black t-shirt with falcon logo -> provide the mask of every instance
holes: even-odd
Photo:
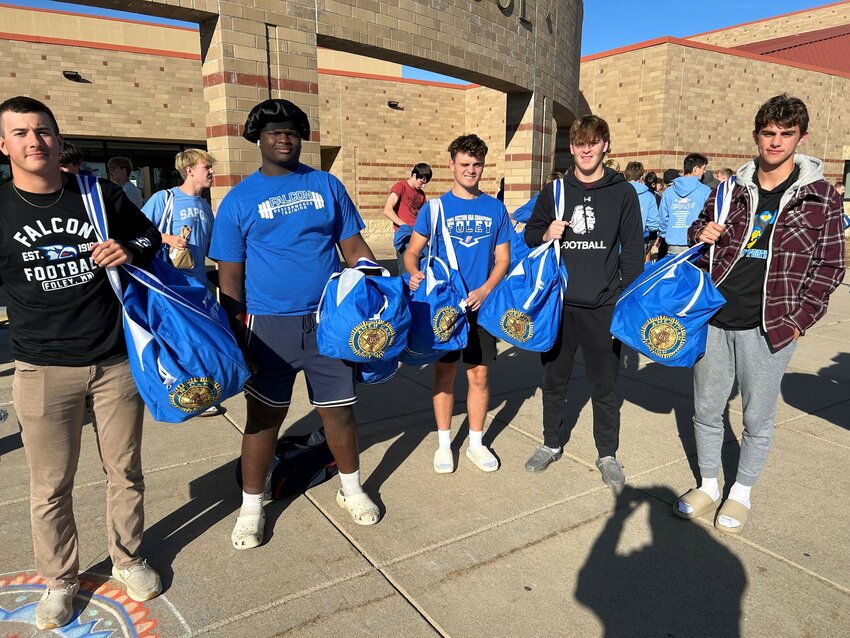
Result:
[[[16,191],[11,182],[0,188],[0,277],[8,292],[9,301],[7,310],[11,331],[11,348],[14,358],[31,364],[75,366],[87,365],[126,353],[119,304],[103,269],[96,266],[91,257],[92,249],[97,242],[96,234],[85,209],[77,180],[68,176],[63,194],[38,194]],[[110,236],[130,250],[137,264],[149,261],[155,254],[161,242],[160,232],[126,197],[120,187],[101,181]]]

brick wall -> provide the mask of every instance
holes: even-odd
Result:
[[[691,40],[725,47],[733,47],[811,31],[850,24],[850,2],[840,2],[818,8],[773,18],[718,31],[692,36]]]
[[[581,89],[594,113],[606,119],[611,127],[613,154],[623,167],[629,160],[641,160],[649,171],[681,166],[684,156],[690,152],[701,152],[709,156],[713,168],[730,167],[734,170],[753,157],[754,147],[751,134],[754,116],[759,106],[773,95],[788,92],[806,102],[810,116],[810,134],[800,151],[826,160],[825,173],[830,181],[842,177],[845,143],[850,137],[850,79],[743,57],[673,44],[664,44],[584,62]],[[658,78],[660,73],[663,82],[641,82],[640,76]],[[664,85],[661,94],[646,86]]]
[[[184,142],[202,142],[206,139],[205,126],[206,108],[203,99],[200,62],[196,60],[76,47],[5,40],[0,40],[0,59],[15,60],[15,65],[7,65],[0,69],[0,94],[7,97],[23,93],[45,102],[55,113],[64,134],[74,136],[89,136]],[[66,80],[62,75],[62,70],[76,70],[91,83],[77,83]]]
[[[342,180],[368,226],[364,233],[374,250],[390,250],[392,243],[392,225],[381,213],[392,184],[408,177],[413,164],[424,162],[430,164],[434,173],[431,183],[425,189],[429,197],[437,196],[450,189],[453,182],[448,167],[447,145],[457,136],[468,133],[479,134],[489,146],[489,155],[481,189],[492,194],[497,192],[504,159],[504,93],[481,87],[466,89],[462,87],[452,88],[416,83],[323,73],[319,77],[319,99],[321,124],[321,144],[323,149],[339,149],[329,170]],[[396,110],[386,106],[389,100],[397,101],[404,110]]]

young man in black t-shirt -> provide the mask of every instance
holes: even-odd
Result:
[[[106,276],[105,268],[152,259],[160,245],[160,233],[126,197],[119,187],[102,182],[110,238],[99,244],[87,214],[76,177],[60,170],[59,158],[63,144],[54,115],[44,104],[27,97],[14,97],[0,104],[0,151],[10,159],[13,179],[0,190],[0,277],[8,290],[12,353],[15,360],[13,398],[31,477],[30,500],[36,570],[48,586],[35,611],[38,629],[52,629],[67,624],[73,617],[73,598],[79,590],[77,534],[72,507],[72,493],[80,449],[82,424],[89,408],[107,478],[107,526],[114,577],[125,585],[129,597],[140,602],[154,597],[162,591],[159,576],[138,554],[143,528],[143,479],[140,456],[143,408],[131,374],[123,334],[120,304]]]
[[[736,378],[743,405],[743,434],[735,481],[713,524],[718,530],[736,535],[745,528],[751,507],[751,491],[762,472],[772,443],[776,408],[783,376],[800,337],[825,314],[829,297],[844,277],[844,248],[840,199],[834,188],[823,179],[823,161],[797,152],[806,139],[809,116],[803,101],[783,94],[764,102],[755,117],[753,136],[759,156],[739,169],[724,224],[714,221],[716,190],[688,232],[689,243],[703,242],[714,246],[712,263],[705,254],[697,264],[710,269],[712,279],[727,301],[709,323],[705,355],[694,366],[694,427],[701,484],[678,498],[673,513],[688,520],[713,512],[720,503],[719,473],[724,435],[723,415]]]

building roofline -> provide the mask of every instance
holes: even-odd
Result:
[[[467,90],[476,88],[480,88],[481,85],[470,83],[458,84],[429,80],[406,78],[399,76],[386,75],[355,71],[333,69],[320,67],[317,70],[319,74],[358,78],[414,84],[424,86],[431,86],[461,90]]]
[[[198,32],[200,28],[187,27],[133,19],[110,16],[102,16],[93,14],[48,8],[42,8],[8,4],[0,2],[0,8],[36,12],[48,13],[79,17],[83,17],[98,20],[114,21],[140,25],[174,29],[191,32]]]
[[[737,49],[722,47],[686,39],[667,36],[583,57],[579,61],[583,63],[665,44],[672,44],[690,48],[704,50],[747,59],[807,70],[850,79],[850,73],[843,72],[838,70],[803,63],[767,55],[761,55]]]
[[[827,8],[846,4],[850,3],[850,0],[839,0],[839,1],[811,8],[799,10],[755,20],[717,29],[691,35],[684,39],[689,39],[708,35],[742,27],[787,17],[820,10]]]

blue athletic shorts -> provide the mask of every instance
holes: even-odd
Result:
[[[297,373],[304,370],[310,403],[317,407],[338,407],[352,405],[356,402],[354,383],[354,364],[320,355],[317,344],[315,314],[297,316],[281,316],[249,315],[247,325],[247,354],[258,368],[244,388],[245,393],[272,407],[286,407],[290,405],[294,383]]]

